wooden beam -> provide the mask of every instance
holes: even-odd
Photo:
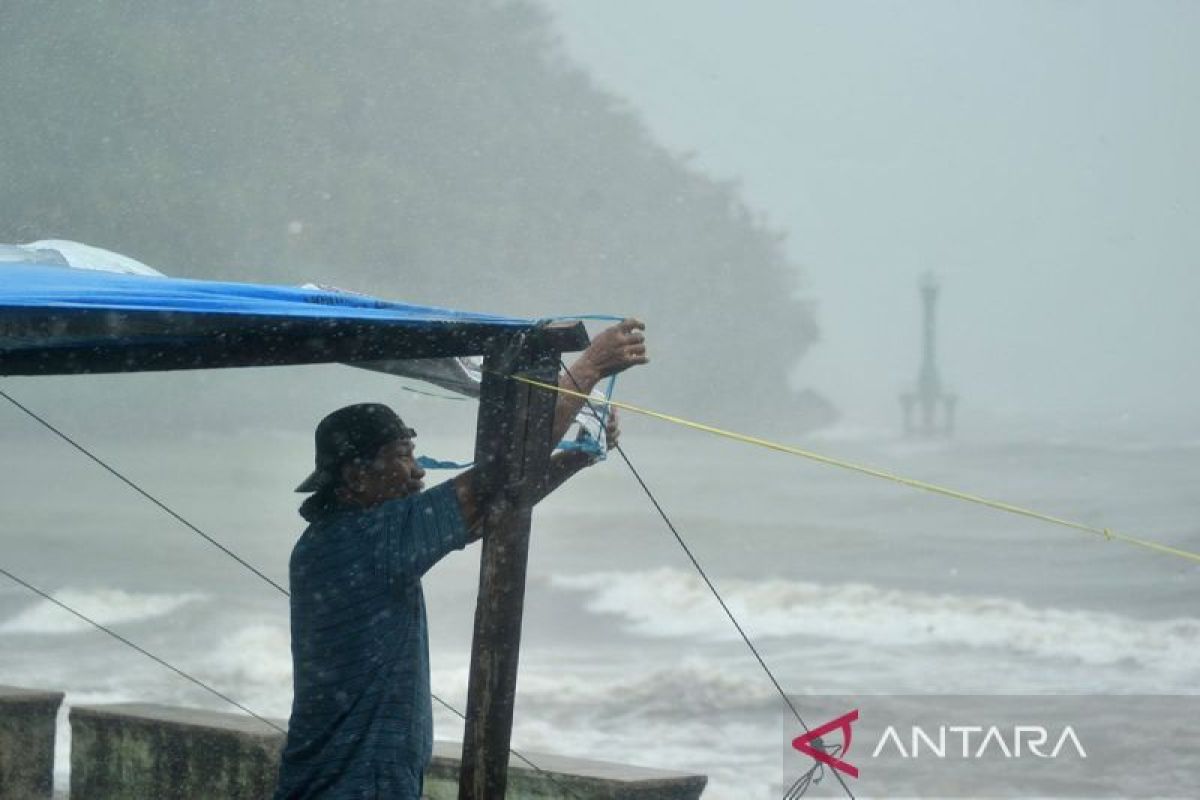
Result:
[[[82,374],[284,365],[481,355],[495,337],[510,335],[517,330],[510,326],[456,322],[413,324],[372,321],[254,317],[230,315],[100,314],[90,312],[54,318],[0,316],[0,375]],[[550,338],[561,351],[581,350],[589,340],[581,322],[551,324],[538,328],[540,338]]]
[[[484,523],[479,590],[476,612],[458,800],[504,800],[517,677],[533,493],[547,474],[552,445],[551,437],[556,394],[502,377],[515,372],[543,382],[556,383],[560,356],[551,339],[534,330],[527,335],[503,337],[485,357],[476,447],[480,497],[494,498]]]

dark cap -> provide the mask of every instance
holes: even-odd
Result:
[[[356,460],[373,458],[383,446],[399,439],[415,437],[416,432],[405,426],[400,417],[388,406],[376,403],[361,403],[339,409],[326,416],[318,425],[315,432],[316,470],[294,490],[300,492],[315,492],[336,483],[342,466]]]

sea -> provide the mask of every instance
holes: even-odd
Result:
[[[1200,564],[798,457],[626,415],[622,442],[629,459],[782,688],[803,715],[806,696],[892,694],[1196,694],[1200,680]],[[546,499],[534,514],[513,743],[523,753],[552,753],[709,776],[705,799],[779,798],[791,711],[624,461],[612,454]],[[12,408],[0,409],[4,479],[0,484],[0,565],[260,714],[286,719],[291,701],[288,606],[284,596],[92,461]],[[1200,439],[1140,437],[961,434],[953,439],[911,440],[891,430],[841,427],[785,441],[817,453],[1182,548],[1200,551]],[[311,432],[257,425],[194,429],[174,424],[116,431],[77,410],[66,421],[80,444],[271,578],[286,585],[289,550],[302,529],[293,489],[312,464]],[[234,711],[226,703],[0,575],[0,683],[66,692],[66,705],[137,701]],[[440,562],[424,579],[430,625],[433,692],[456,709],[464,709],[480,550],[477,544]],[[413,420],[421,452],[440,459],[470,459],[470,425],[436,431]],[[68,785],[69,740],[64,707],[58,736],[57,785]],[[462,720],[435,704],[436,737],[460,740]]]

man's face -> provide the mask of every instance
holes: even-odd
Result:
[[[402,437],[382,447],[371,461],[347,467],[347,484],[358,500],[365,506],[372,506],[389,500],[401,498],[420,492],[424,488],[423,479],[426,471],[415,462],[413,441]]]

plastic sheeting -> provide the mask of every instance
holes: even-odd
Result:
[[[204,281],[107,272],[56,265],[0,261],[0,313],[34,309],[52,313],[68,313],[72,311],[158,312],[302,318],[388,321],[416,325],[431,323],[464,322],[498,326],[530,328],[537,323],[531,320],[386,301],[365,295],[319,289],[286,287],[261,284]]]

